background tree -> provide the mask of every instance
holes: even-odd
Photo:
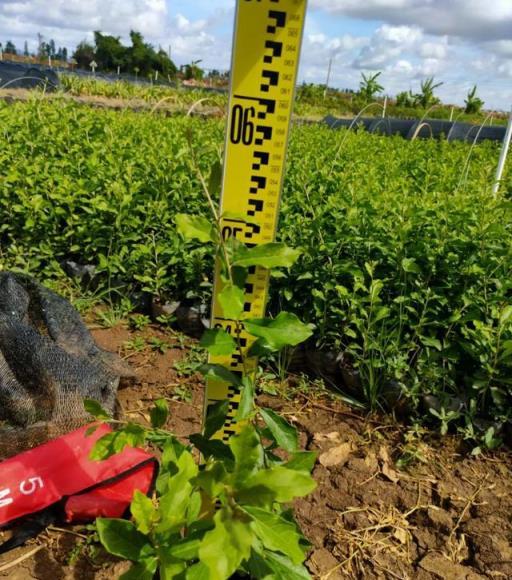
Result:
[[[181,67],[181,71],[185,80],[202,80],[204,76],[204,70],[199,67],[198,65],[202,60],[197,60],[190,63]]]
[[[23,53],[25,57],[29,57],[30,55],[28,46],[28,42],[26,40],[24,43],[24,51]]]
[[[131,46],[127,47],[122,44],[120,37],[106,35],[99,31],[94,31],[94,46],[86,41],[81,42],[73,55],[79,68],[89,69],[90,62],[94,60],[98,66],[98,70],[110,72],[116,71],[118,67],[127,72],[146,77],[153,76],[156,71],[165,76],[175,77],[177,68],[166,52],[160,48],[157,52],[151,44],[146,43],[141,33],[132,30],[130,34]],[[67,50],[65,56],[67,60]]]
[[[420,106],[426,109],[440,102],[439,98],[435,97],[434,93],[435,89],[439,88],[443,84],[442,82],[436,83],[434,81],[434,77],[430,77],[421,82],[420,87],[421,92],[416,96],[417,102]]]
[[[95,59],[100,69],[107,71],[116,71],[118,66],[124,67],[126,63],[126,48],[120,43],[120,38],[108,35],[104,35],[99,31],[95,31],[94,34],[96,51],[95,52]]]
[[[475,114],[480,112],[485,102],[476,95],[477,87],[478,86],[474,85],[473,89],[469,91],[466,99],[465,100],[465,114]]]
[[[80,42],[73,54],[73,57],[77,64],[78,68],[88,69],[90,64],[95,58],[94,48],[91,44],[84,40],[85,41]]]
[[[12,41],[8,40],[6,43],[4,51],[7,54],[17,55],[17,51],[16,47]]]
[[[412,108],[416,106],[416,101],[415,97],[410,90],[408,91],[404,91],[397,94],[396,99],[396,105],[401,107]]]
[[[384,90],[384,87],[378,83],[377,79],[383,73],[379,72],[372,75],[367,76],[363,73],[361,73],[362,79],[359,85],[359,92],[358,94],[362,97],[364,101],[368,103],[374,100],[375,96],[376,96]]]

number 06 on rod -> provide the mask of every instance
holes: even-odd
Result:
[[[237,0],[231,72],[231,80],[225,150],[221,203],[221,227],[224,238],[234,237],[248,246],[271,242],[275,240],[286,153],[306,9],[306,0]],[[235,432],[234,421],[240,401],[240,392],[237,387],[216,379],[208,379],[206,388],[205,411],[218,401],[229,400],[230,408],[226,423],[216,437],[226,439]],[[268,292],[269,276],[265,269],[255,266],[249,272],[245,287],[244,314],[247,318],[264,317]],[[212,326],[234,335],[235,323],[224,316],[217,297],[223,285],[216,269],[212,315]],[[210,356],[210,362],[228,367],[235,374],[241,374],[241,358],[239,354],[227,356]],[[242,332],[238,338],[242,350],[250,347],[250,338]],[[256,369],[257,361],[250,358],[246,363],[251,371]]]

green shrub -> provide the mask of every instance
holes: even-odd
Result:
[[[426,395],[434,398],[435,411],[456,405],[460,424],[498,430],[509,419],[512,395],[509,376],[511,330],[506,308],[511,304],[511,176],[506,174],[500,197],[494,200],[490,190],[498,155],[497,146],[486,142],[471,150],[467,144],[394,138],[332,130],[319,126],[304,126],[293,129],[278,236],[289,245],[302,248],[303,255],[287,279],[273,280],[270,307],[276,313],[281,305],[316,325],[316,346],[342,352],[346,366],[359,376],[362,386],[352,395],[371,407],[393,407],[398,397],[405,401],[409,412],[438,420],[422,407]],[[50,103],[36,99],[26,104],[0,105],[3,140],[0,149],[0,266],[24,269],[52,280],[64,277],[59,263],[66,259],[97,265],[99,287],[123,294],[138,288],[165,299],[191,298],[208,302],[211,292],[212,252],[199,241],[187,247],[174,230],[174,217],[181,212],[208,213],[190,157],[187,138],[191,133],[204,172],[220,156],[225,122],[166,117],[122,111],[98,111],[64,102]]]

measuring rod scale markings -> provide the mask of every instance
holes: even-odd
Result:
[[[272,242],[275,238],[283,179],[286,153],[306,10],[307,0],[237,0],[231,72],[231,80],[224,160],[224,169],[221,200],[221,215],[237,216],[236,219],[221,218],[221,228],[224,238],[234,237],[249,246]],[[220,401],[229,400],[229,412],[224,426],[215,437],[226,441],[236,431],[235,420],[240,401],[240,391],[238,387],[216,379],[208,379],[206,388],[205,415],[210,406]],[[262,267],[252,267],[249,272],[245,287],[244,318],[262,318],[265,314],[270,273]],[[212,312],[212,328],[222,328],[231,335],[235,335],[236,323],[224,317],[218,298],[222,285],[217,266],[215,279]],[[226,366],[237,376],[242,376],[242,361],[239,353],[228,356],[209,356],[210,363]],[[251,346],[253,338],[243,331],[237,337],[244,352]],[[256,371],[257,359],[246,359],[246,371]]]

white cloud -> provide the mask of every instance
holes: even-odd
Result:
[[[178,32],[186,36],[193,35],[201,32],[205,29],[207,25],[207,21],[203,19],[193,22],[189,20],[184,16],[182,14],[178,14],[175,19],[176,27]]]
[[[445,59],[448,54],[448,46],[447,37],[444,37],[446,41],[442,42],[425,42],[421,45],[419,49],[419,53],[422,57],[426,58]]]
[[[355,68],[376,70],[390,66],[406,52],[412,50],[423,37],[421,30],[416,27],[383,25],[376,30],[367,46],[363,47],[353,64]]]
[[[344,0],[311,0],[311,7],[319,8],[336,14],[377,21],[381,21],[396,25],[418,26],[428,33],[436,35],[451,35],[474,40],[496,40],[512,38],[512,0]]]

